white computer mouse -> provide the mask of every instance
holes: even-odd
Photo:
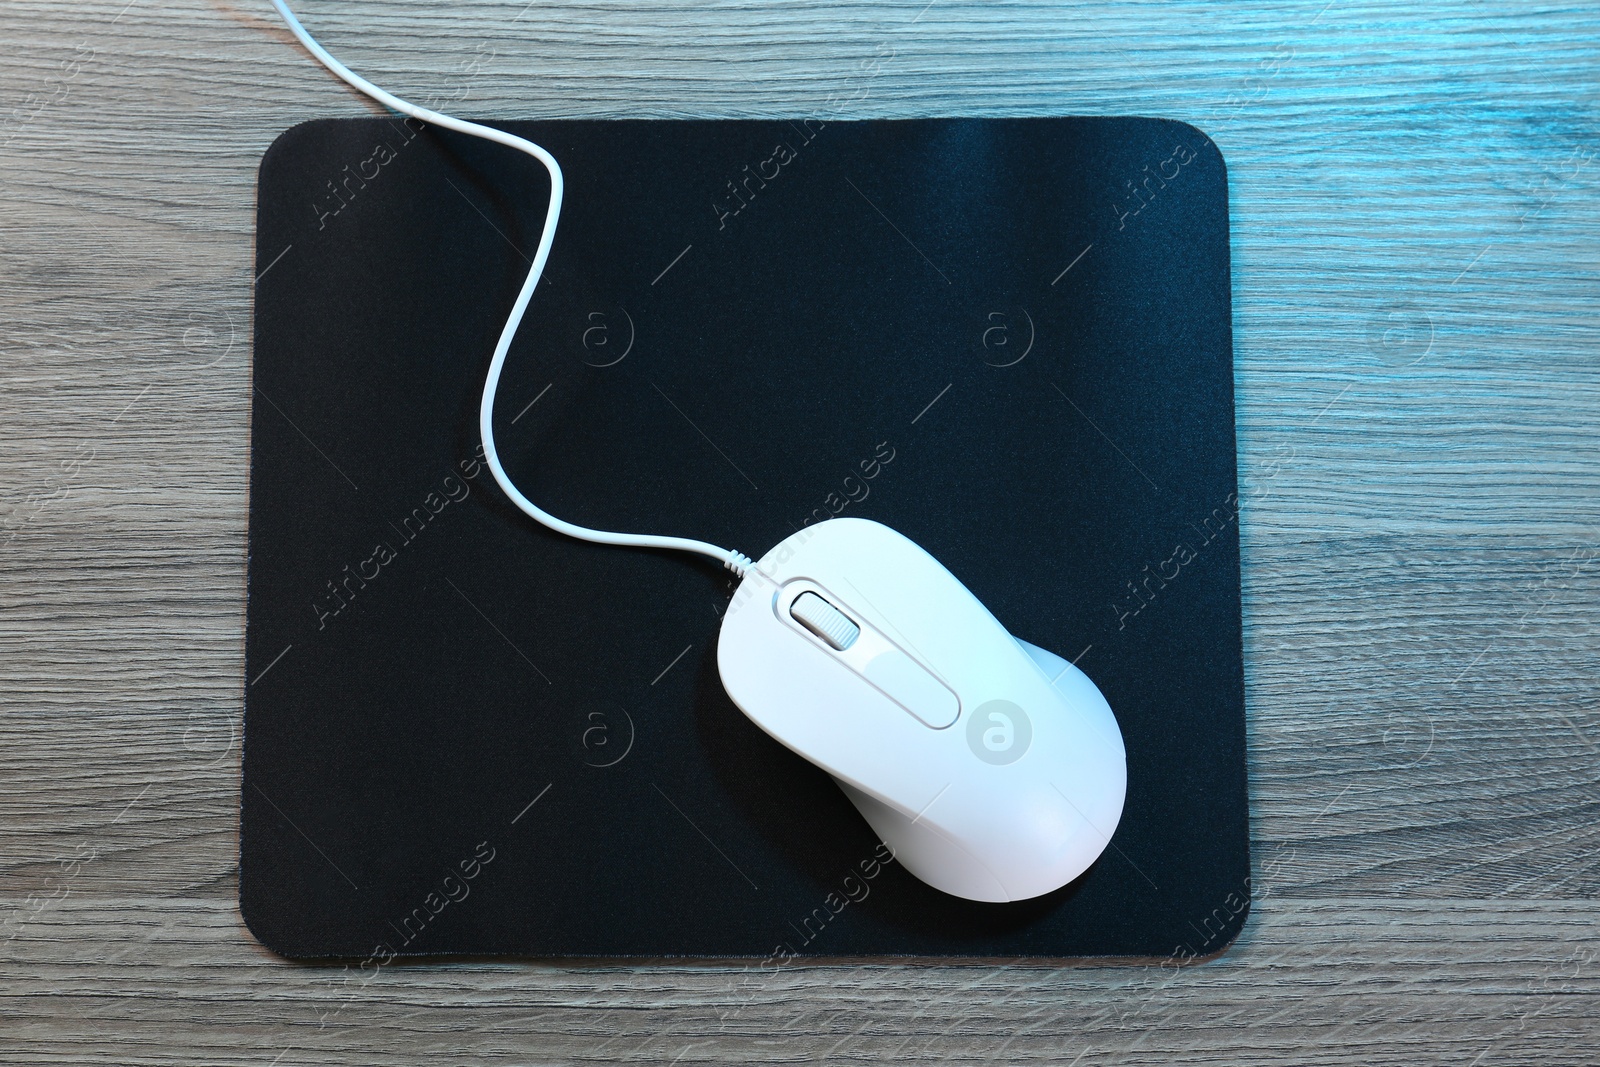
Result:
[[[953,574],[914,542],[882,524],[860,519],[833,519],[809,527],[779,543],[746,572],[723,619],[718,646],[718,667],[727,693],[749,718],[784,745],[831,774],[874,829],[911,873],[942,891],[971,900],[1001,902],[1027,899],[1058,889],[1083,873],[1108,845],[1122,813],[1126,789],[1125,749],[1116,720],[1106,700],[1087,676],[1062,658],[1014,638]]]
[[[720,674],[731,698],[753,721],[788,747],[829,772],[909,871],[943,891],[980,901],[1017,901],[1053,891],[1080,875],[1107,846],[1120,818],[1126,788],[1125,749],[1107,701],[1085,675],[1059,657],[1015,639],[952,574],[913,542],[883,525],[858,519],[827,520],[785,539],[754,565],[738,552],[693,539],[601,531],[566,522],[544,511],[517,489],[500,462],[493,437],[495,400],[503,364],[552,247],[565,187],[559,165],[547,150],[523,138],[408,103],[357,75],[321,47],[282,0],[272,0],[292,32],[327,69],[379,103],[423,122],[518,149],[537,159],[549,172],[551,197],[536,253],[489,364],[478,410],[483,460],[508,499],[531,518],[562,534],[598,543],[683,550],[709,556],[744,575],[722,624],[718,653]]]

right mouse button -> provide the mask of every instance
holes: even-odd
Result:
[[[868,662],[863,672],[865,678],[922,722],[935,729],[942,729],[954,723],[959,715],[959,702],[956,696],[926,669],[899,649],[890,649],[881,653]]]

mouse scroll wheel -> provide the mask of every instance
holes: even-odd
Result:
[[[807,591],[795,599],[790,608],[791,616],[837,651],[848,649],[860,635],[860,628],[839,610],[816,593]]]

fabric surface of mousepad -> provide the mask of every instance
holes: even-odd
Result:
[[[1138,118],[839,121],[560,121],[499,124],[548,148],[564,168],[567,195],[548,268],[510,351],[496,409],[498,450],[518,487],[555,516],[599,529],[689,536],[759,556],[804,525],[839,515],[871,518],[904,533],[948,567],[1014,635],[1077,662],[1108,698],[1125,736],[1129,785],[1124,815],[1101,859],[1066,888],[1022,903],[976,904],[930,889],[897,864],[830,777],[762,732],[723,693],[715,661],[718,627],[736,580],[704,557],[572,541],[526,519],[497,488],[481,457],[476,421],[486,365],[539,241],[550,183],[540,163],[504,147],[401,120],[309,121],[282,134],[260,164],[241,829],[240,913],[260,941],[285,956],[358,958],[366,970],[415,954],[748,955],[768,971],[800,956],[1210,956],[1242,927],[1250,898],[1227,193],[1224,160],[1203,133],[1178,122]]]

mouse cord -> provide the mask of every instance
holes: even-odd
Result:
[[[575,538],[602,544],[673,549],[697,553],[714,558],[740,577],[754,564],[747,555],[697,540],[670,536],[630,534],[594,530],[564,521],[539,508],[515,487],[503,468],[495,446],[492,421],[494,403],[504,361],[547,260],[553,242],[563,196],[563,178],[558,164],[552,155],[539,145],[496,129],[458,119],[404,101],[360,77],[337,60],[312,37],[283,0],[271,0],[300,43],[330,71],[357,90],[390,109],[434,125],[515,148],[537,159],[549,172],[551,188],[549,205],[538,247],[529,272],[500,335],[488,371],[480,405],[479,422],[486,461],[498,485],[520,510],[550,529]]]

